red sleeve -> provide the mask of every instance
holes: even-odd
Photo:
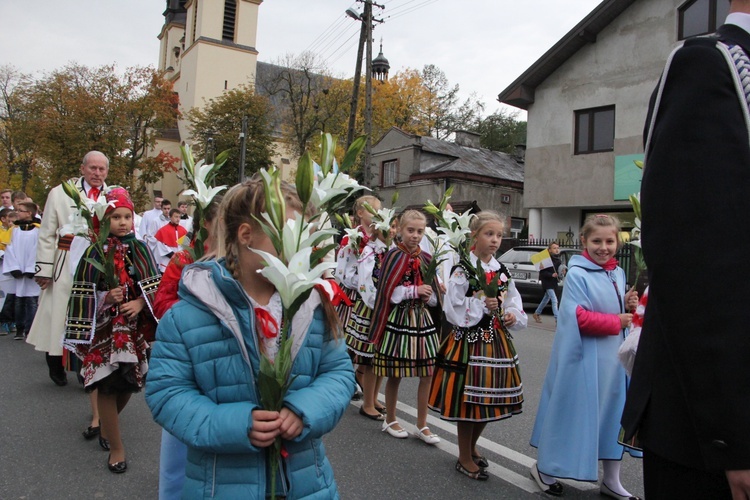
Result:
[[[589,311],[578,305],[576,311],[577,322],[581,335],[590,336],[611,336],[618,335],[621,330],[621,324],[619,316],[616,314],[602,313]]]
[[[170,261],[163,274],[156,294],[154,298],[153,306],[155,318],[160,319],[178,300],[178,294],[179,282],[182,271],[186,265],[192,263],[192,260],[187,252],[177,252]]]

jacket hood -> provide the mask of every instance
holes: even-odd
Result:
[[[254,331],[254,316],[252,306],[239,282],[235,280],[225,266],[225,258],[217,260],[199,262],[189,266],[182,273],[179,288],[180,298],[209,311],[227,325],[238,340],[246,358],[249,359],[243,340],[243,329],[239,323],[246,317],[250,327]],[[315,309],[321,304],[319,294],[314,291],[302,305],[291,322],[292,355],[293,359],[301,347],[313,319]]]

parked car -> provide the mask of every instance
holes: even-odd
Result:
[[[539,277],[539,273],[535,268],[531,261],[531,256],[547,248],[546,246],[518,246],[507,251],[497,258],[497,259],[507,267],[516,286],[524,302],[539,303],[544,294]],[[570,248],[560,248],[560,254],[562,265],[566,270],[570,257],[581,253],[581,250]],[[558,299],[560,298],[564,281],[564,276],[560,276],[560,282]]]

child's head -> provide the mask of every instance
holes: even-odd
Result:
[[[110,222],[110,234],[114,236],[121,237],[128,235],[132,232],[133,224],[133,217],[134,205],[127,190],[118,186],[113,186],[105,194],[106,200],[109,204],[105,213],[105,217],[108,217]]]
[[[261,258],[254,252],[248,251],[249,247],[275,254],[269,238],[264,232],[258,221],[263,219],[261,214],[266,211],[266,203],[263,180],[259,175],[255,175],[251,178],[231,188],[225,195],[219,210],[219,227],[217,233],[217,256],[226,258],[226,264],[235,279],[239,279],[243,269],[239,265],[239,261],[243,257],[247,260],[251,268],[246,270],[255,273],[261,266]],[[282,182],[281,190],[285,200],[288,217],[294,217],[294,212],[302,212],[302,205],[294,187],[290,183]]]
[[[493,211],[487,210],[481,212],[473,217],[470,223],[471,237],[475,247],[475,254],[482,259],[492,257],[499,250],[505,226],[505,221],[499,214]]]
[[[372,215],[365,207],[365,203],[369,204],[374,210],[380,209],[382,205],[380,201],[377,197],[370,195],[366,195],[358,198],[353,205],[353,210],[355,223],[364,227],[366,231],[370,232],[372,228],[370,226],[372,223]]]
[[[411,251],[416,250],[424,235],[426,224],[426,217],[422,212],[415,210],[407,210],[400,216],[399,235],[403,244]]]
[[[2,207],[7,208],[11,207],[12,205],[12,196],[13,190],[11,189],[3,189],[0,193],[0,202],[2,203]]]
[[[619,234],[620,232],[620,221],[615,217],[608,215],[598,214],[588,216],[585,221],[580,231],[582,244],[587,251],[590,257],[599,265],[603,265],[615,256],[620,244]]]
[[[9,227],[11,223],[10,218],[10,214],[15,212],[12,209],[8,208],[4,208],[0,209],[0,222],[3,226],[8,227]]]
[[[549,243],[547,248],[550,254],[553,255],[558,255],[560,252],[560,246],[556,241],[552,241],[554,242]]]
[[[28,197],[27,196],[25,192],[21,191],[15,191],[13,192],[12,193],[12,202],[13,206],[17,209],[19,204],[26,201]]]
[[[391,221],[389,233],[391,240],[393,240],[398,236],[398,232],[400,227],[400,216],[395,216]]]
[[[169,218],[171,223],[176,225],[179,224],[182,216],[182,212],[177,208],[174,208],[170,210],[169,214]]]
[[[21,201],[14,205],[15,210],[18,215],[18,219],[26,221],[31,220],[35,218],[37,213],[37,205],[32,202]]]
[[[214,197],[207,207],[202,211],[203,219],[201,222],[196,218],[193,219],[192,233],[195,234],[201,229],[197,225],[201,224],[208,234],[208,235],[205,241],[207,252],[213,252],[216,248],[216,232],[215,230],[217,217],[219,212],[219,208],[223,199],[223,195],[219,194],[214,196]]]

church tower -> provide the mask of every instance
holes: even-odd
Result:
[[[380,47],[380,51],[377,57],[372,60],[372,77],[377,80],[381,82],[386,82],[388,79],[388,75],[390,67],[388,59],[384,56],[383,52],[383,48],[382,39],[381,40]]]
[[[190,138],[189,122],[184,118],[185,113],[194,107],[200,107],[207,101],[220,95],[223,91],[235,88],[242,84],[254,84],[258,52],[255,47],[256,43],[259,8],[263,0],[166,0],[165,22],[159,35],[160,47],[158,67],[174,85],[174,91],[178,93],[183,118],[179,120],[175,129],[167,130],[156,144],[155,152],[162,150],[181,158],[179,147],[183,142],[193,143],[204,138]],[[152,188],[156,191],[161,191],[164,196],[175,199],[183,187],[176,175],[168,174]]]

